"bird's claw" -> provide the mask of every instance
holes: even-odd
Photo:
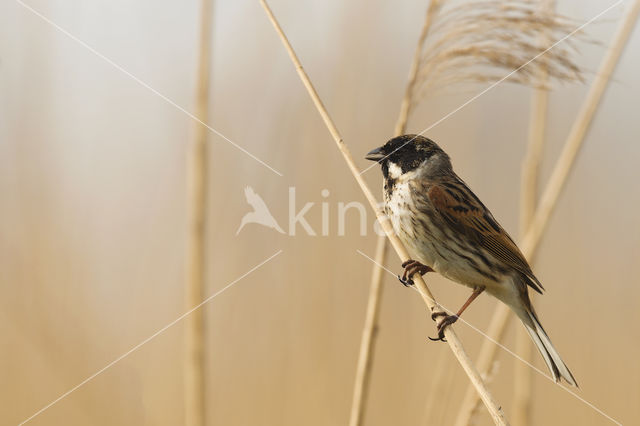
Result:
[[[438,338],[433,338],[428,336],[429,339],[433,341],[439,341],[446,342],[444,334],[445,328],[450,325],[454,323],[459,319],[458,315],[449,315],[445,312],[440,311],[432,313],[431,317],[435,322],[437,317],[445,317],[437,324]]]
[[[404,278],[399,275],[397,275],[398,280],[406,287],[408,287],[412,285],[414,285],[414,281],[410,278]]]
[[[404,268],[404,272],[402,276],[398,276],[399,281],[406,286],[414,285],[414,281],[410,278],[416,273],[420,273],[418,274],[423,275],[428,272],[433,271],[433,269],[415,260],[410,259],[402,263],[402,267]]]

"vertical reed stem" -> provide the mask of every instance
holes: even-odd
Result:
[[[349,426],[362,426],[368,393],[369,379],[371,372],[373,353],[375,349],[376,335],[379,319],[379,306],[382,296],[381,283],[383,278],[382,269],[379,265],[384,265],[386,255],[387,237],[383,235],[378,237],[377,245],[368,300],[368,307],[362,334],[355,380]],[[402,99],[399,116],[396,123],[394,132],[395,136],[405,134],[408,119],[413,103],[413,95],[424,45],[433,17],[439,6],[441,0],[432,0],[429,5],[414,54],[403,99]]]
[[[381,295],[383,269],[377,264],[384,265],[386,254],[386,237],[383,236],[378,238],[375,257],[377,263],[373,269],[364,328],[361,339],[361,343],[356,373],[355,383],[349,425],[353,426],[363,425],[365,412],[364,408],[368,397],[369,389],[371,366],[373,362],[374,346],[378,328],[377,321],[380,306],[379,302]]]
[[[441,5],[441,0],[431,0],[429,4],[421,32],[417,43],[409,73],[408,79],[398,118],[394,130],[394,135],[398,136],[405,133],[409,115],[414,101],[415,86],[417,81],[418,73],[425,42],[433,21],[434,17]]]
[[[544,146],[548,100],[548,92],[547,87],[549,79],[547,66],[549,60],[544,56],[540,58],[540,65],[537,69],[539,75],[535,76],[537,83],[540,87],[534,88],[532,98],[527,151],[522,164],[520,197],[520,239],[524,236],[530,224],[536,209],[540,165]],[[513,414],[514,424],[522,426],[528,426],[531,418],[532,386],[532,370],[525,362],[514,363],[514,399]],[[517,327],[516,332],[516,353],[525,361],[531,364],[534,354],[533,345],[529,335],[523,327]],[[553,0],[541,0],[540,13],[547,15],[553,10],[554,4]],[[550,43],[548,35],[543,31],[539,39],[541,47]],[[528,261],[533,264],[533,257]],[[531,295],[532,302],[536,296]]]
[[[569,173],[575,162],[576,157],[584,141],[585,136],[615,67],[634,27],[640,10],[640,0],[635,0],[630,5],[617,29],[613,38],[570,132],[563,149],[546,186],[530,225],[520,245],[523,253],[527,258],[531,258],[534,254],[549,220],[551,213],[556,205]],[[468,425],[478,400],[476,396],[468,389],[462,405],[456,422],[457,426]],[[499,302],[491,322],[497,322],[495,330],[502,333],[510,316],[510,308]],[[481,348],[479,358],[494,360],[497,347],[490,339],[485,339]],[[488,333],[492,340],[500,341],[501,336]],[[487,369],[482,369],[486,374]]]
[[[207,180],[207,143],[208,129],[196,122],[193,139],[188,156],[188,244],[186,280],[186,304],[188,309],[200,303],[204,296],[205,272],[205,231]],[[196,310],[186,318],[184,381],[185,426],[204,426],[204,379],[204,322],[202,310]],[[200,15],[201,22],[200,32],[195,113],[196,117],[206,123],[209,110],[209,88],[212,24],[213,0],[202,0]]]

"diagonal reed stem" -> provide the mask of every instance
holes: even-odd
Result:
[[[351,155],[338,130],[325,107],[283,31],[265,0],[259,0],[289,55],[302,81],[327,127],[344,159],[366,198],[375,212],[378,220],[395,250],[402,261],[408,260],[409,256],[406,249],[393,231],[389,220],[380,209],[373,194],[361,175]],[[496,424],[501,425],[508,424],[503,412],[495,400],[464,349],[460,340],[452,327],[445,327],[445,336],[449,346],[468,376],[470,381],[476,389]],[[422,277],[416,276],[414,280],[415,284],[430,312],[442,311]]]
[[[521,250],[528,259],[534,255],[550,217],[568,177],[600,101],[622,52],[634,27],[640,11],[640,0],[635,0],[629,7],[619,25],[587,95],[583,103],[544,191],[527,232],[522,240]],[[510,317],[510,309],[499,302],[487,334],[496,341],[501,341],[507,322]],[[455,426],[464,426],[469,424],[473,412],[479,401],[473,389],[468,386]],[[478,360],[479,370],[484,372],[488,371],[495,358],[498,346],[489,339],[485,339],[482,346]]]

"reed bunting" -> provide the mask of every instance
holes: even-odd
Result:
[[[543,357],[556,382],[563,378],[571,385],[577,386],[575,379],[554,347],[539,321],[530,301],[528,287],[541,294],[543,288],[515,243],[478,198],[454,172],[449,157],[436,143],[422,136],[406,135],[391,139],[384,145],[367,153],[366,159],[381,163],[384,183],[385,212],[391,220],[394,230],[413,258],[403,264],[404,274],[399,279],[406,285],[414,284],[411,278],[416,272],[422,275],[433,270],[453,281],[473,289],[472,294],[455,315],[436,313],[432,316],[445,315],[438,325],[439,340],[443,340],[445,327],[455,322],[472,301],[485,290],[509,306],[520,319]]]

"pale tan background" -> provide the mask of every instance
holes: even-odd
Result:
[[[12,0],[0,3],[0,424],[17,424],[184,312],[183,295],[186,208],[185,181],[186,149],[194,124],[188,117]],[[285,175],[279,177],[215,135],[211,139],[207,295],[215,292],[281,248],[282,254],[204,307],[207,327],[207,419],[209,425],[342,425],[347,421],[371,266],[356,250],[373,255],[376,236],[359,237],[356,215],[349,216],[347,237],[336,237],[336,202],[364,201],[307,96],[257,1],[216,1],[210,124]],[[548,291],[535,302],[544,324],[583,388],[579,395],[624,424],[640,424],[640,287],[635,269],[640,256],[639,118],[640,33],[636,30],[627,46],[544,238],[534,268]],[[411,56],[426,7],[426,1],[272,1],[273,7],[361,167],[369,166],[362,156],[391,136]],[[115,1],[103,2],[30,0],[28,4],[180,105],[193,110],[199,2]],[[367,425],[424,425],[435,365],[443,355],[449,381],[437,408],[441,424],[452,422],[467,382],[460,367],[451,362],[446,345],[426,341],[434,328],[419,297],[389,276],[385,280],[378,349],[376,353]],[[184,323],[177,324],[30,422],[34,425],[178,425],[182,423],[182,352]],[[451,154],[456,168],[511,233],[517,234],[519,169],[526,142],[530,90],[505,83],[428,132]],[[300,227],[295,238],[252,224],[235,236],[241,217],[250,210],[242,191],[249,184],[263,197],[282,226],[286,228],[288,186],[296,186],[299,203],[316,202],[307,218],[319,233],[321,189],[330,189],[332,236],[307,237]],[[534,424],[610,425],[610,421],[545,378],[535,374]],[[551,95],[543,177],[547,177],[589,85],[562,86]],[[411,119],[409,131],[419,132],[486,86],[456,88],[428,100]],[[586,31],[603,46],[582,44],[578,62],[591,71],[585,77],[589,83],[624,7],[617,7]],[[511,406],[513,357],[502,350],[491,386],[508,414]],[[558,10],[582,23],[613,1],[561,1]],[[430,275],[433,290],[446,306],[455,307],[465,299],[467,290]],[[465,315],[468,321],[485,330],[496,302],[485,295]],[[456,327],[474,358],[483,338],[462,323]],[[381,178],[377,168],[366,173],[369,183],[378,188]],[[387,265],[398,272],[399,262],[392,254]],[[513,349],[513,325],[505,345]],[[483,411],[478,424],[491,423]],[[536,354],[535,366],[545,368]]]

